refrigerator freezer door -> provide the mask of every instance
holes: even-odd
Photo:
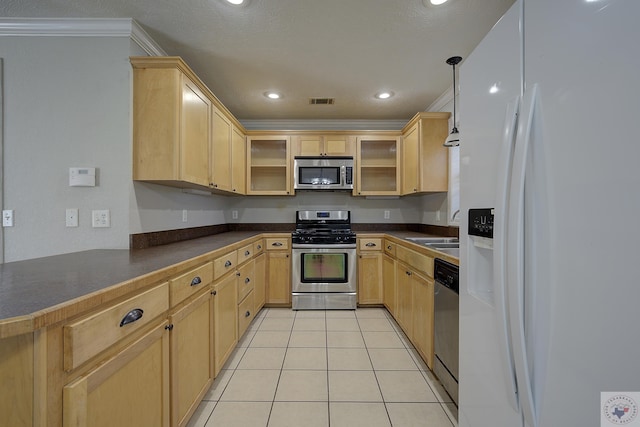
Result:
[[[497,298],[493,272],[493,249],[474,246],[473,238],[467,234],[468,210],[472,208],[484,208],[496,206],[499,155],[504,138],[506,105],[520,96],[521,88],[520,68],[521,58],[519,36],[519,5],[515,4],[460,67],[460,109],[464,122],[460,147],[461,161],[461,190],[460,267],[460,333],[459,426],[464,427],[512,427],[522,425],[521,414],[509,404],[513,401],[513,373],[506,369],[507,358],[503,340],[505,326]],[[507,391],[507,384],[511,384],[511,389]]]
[[[640,59],[638,52],[640,2],[631,0],[568,1],[541,0],[525,1],[524,73],[526,89],[538,86],[538,105],[532,126],[531,148],[525,181],[525,299],[527,346],[533,357],[530,367],[539,427],[562,426],[598,426],[602,410],[600,392],[632,392],[640,390],[640,346],[635,338],[640,322],[638,272],[640,229],[635,223],[640,219],[638,117],[640,110],[640,86],[638,82]]]

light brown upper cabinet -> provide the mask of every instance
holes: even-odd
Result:
[[[353,156],[355,149],[355,137],[349,135],[337,133],[331,133],[322,135],[296,135],[292,137],[292,148],[293,156],[325,156],[329,157],[334,156]]]
[[[247,194],[254,195],[293,195],[291,173],[290,136],[276,135],[269,135],[259,136],[247,136]]]
[[[245,142],[241,125],[179,57],[130,57],[134,73],[133,106],[133,179],[182,188],[208,189],[217,192],[244,194]],[[234,172],[243,177],[234,181]],[[242,146],[238,149],[234,148],[238,144]],[[233,156],[240,150],[237,157]]]
[[[448,119],[451,113],[429,113],[423,112],[415,115],[404,128],[402,132],[403,137],[402,144],[402,195],[427,192],[448,192],[448,149],[442,145],[448,133]]]
[[[246,194],[246,138],[242,130],[235,126],[232,129],[231,148],[231,163],[232,167],[231,176],[231,192],[238,194]]]
[[[354,195],[362,196],[371,195],[400,195],[400,136],[371,135],[357,137],[356,166],[357,175],[355,185]]]

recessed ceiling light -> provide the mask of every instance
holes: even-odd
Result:
[[[270,99],[276,100],[277,99],[281,99],[282,97],[283,96],[279,93],[275,92],[265,92],[264,95],[265,96]]]
[[[424,6],[428,7],[439,6],[451,0],[423,0],[423,2]]]
[[[376,94],[375,93],[375,98],[380,99],[386,99],[390,98],[394,95],[393,92],[387,91],[383,91]]]
[[[245,0],[225,0],[229,3],[233,5],[241,5],[243,4]]]

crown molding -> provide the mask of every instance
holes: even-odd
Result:
[[[434,112],[443,111],[444,107],[448,104],[453,101],[453,86],[450,86],[447,90],[438,97],[425,111]]]
[[[59,36],[66,37],[128,37],[150,55],[157,56],[167,56],[164,51],[143,29],[136,21],[130,18],[115,18],[111,19],[91,18],[0,18],[0,36],[30,36],[53,37]]]
[[[407,121],[403,120],[328,120],[321,119],[315,120],[283,120],[279,119],[277,120],[240,120],[241,124],[248,130],[345,130],[399,130],[403,128]]]

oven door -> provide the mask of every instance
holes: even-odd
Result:
[[[292,249],[292,292],[340,293],[349,292],[356,292],[355,270],[356,266],[356,245],[332,244],[322,245],[308,244],[293,244]]]

